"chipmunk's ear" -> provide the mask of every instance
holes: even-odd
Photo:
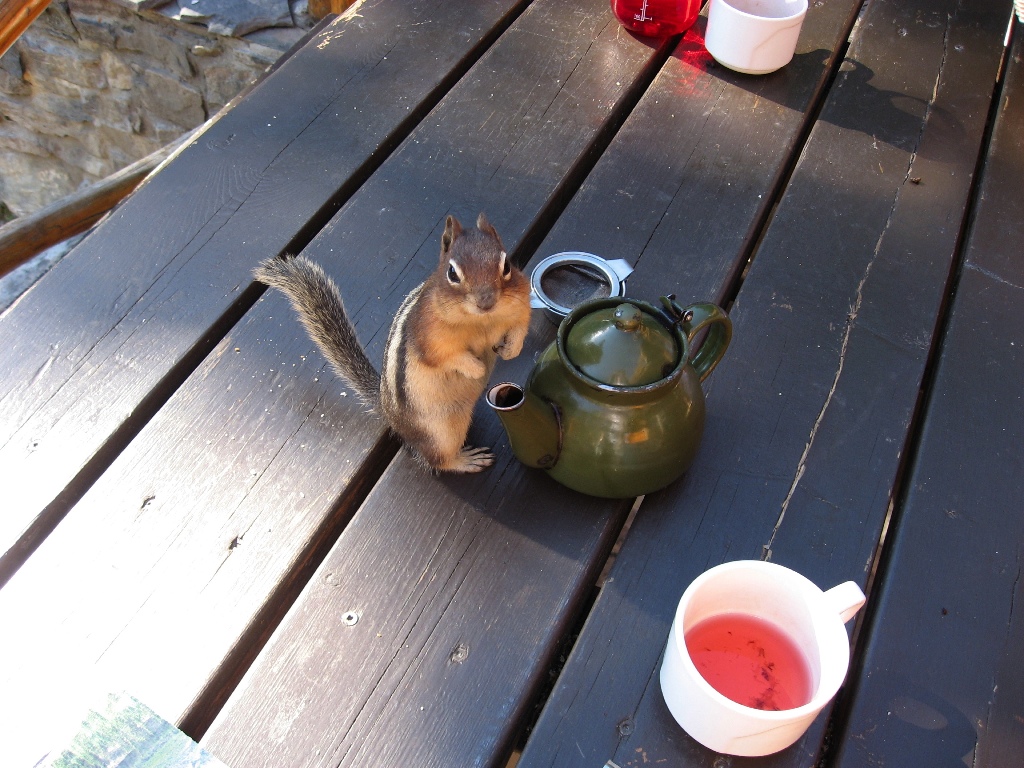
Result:
[[[446,219],[446,225],[441,240],[441,261],[447,260],[450,251],[454,242],[463,232],[460,222],[449,214]]]
[[[476,224],[477,228],[482,232],[491,236],[501,245],[501,239],[496,230],[487,218],[485,214],[482,211],[478,216]],[[501,249],[504,250],[503,244]]]

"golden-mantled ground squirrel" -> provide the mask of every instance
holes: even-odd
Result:
[[[367,356],[347,315],[337,286],[318,265],[302,256],[266,259],[255,271],[256,279],[285,293],[309,334],[339,375],[346,379],[367,406],[374,410],[417,457],[432,469],[456,472],[478,472],[495,461],[490,449],[464,446],[474,407],[486,385],[498,355],[507,360],[520,354],[530,320],[529,281],[510,261],[497,233],[481,212],[475,230],[464,230],[456,219],[448,215],[441,243],[439,267],[406,297],[393,320],[386,346],[381,377]]]

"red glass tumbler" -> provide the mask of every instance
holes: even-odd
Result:
[[[665,37],[685,31],[697,20],[701,6],[701,0],[611,0],[611,7],[614,14],[624,27],[640,35],[654,37]]]

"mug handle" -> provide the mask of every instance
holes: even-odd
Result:
[[[865,603],[866,599],[860,587],[852,580],[838,585],[824,592],[824,596],[828,604],[840,617],[844,624],[851,620]]]
[[[709,303],[696,303],[682,310],[672,297],[667,297],[668,308],[679,317],[681,329],[692,347],[698,334],[707,328],[708,335],[690,361],[702,383],[721,360],[732,338],[732,323],[725,311],[716,305]]]

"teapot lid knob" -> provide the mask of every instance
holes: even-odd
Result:
[[[582,304],[565,320],[559,330],[560,342],[567,361],[576,370],[600,383],[616,387],[630,387],[645,386],[662,380],[677,366],[683,354],[675,335],[651,306],[635,300],[621,300],[608,298]]]
[[[629,332],[633,332],[639,329],[642,323],[642,311],[637,307],[631,304],[625,303],[618,306],[613,313],[615,325],[618,329]]]

